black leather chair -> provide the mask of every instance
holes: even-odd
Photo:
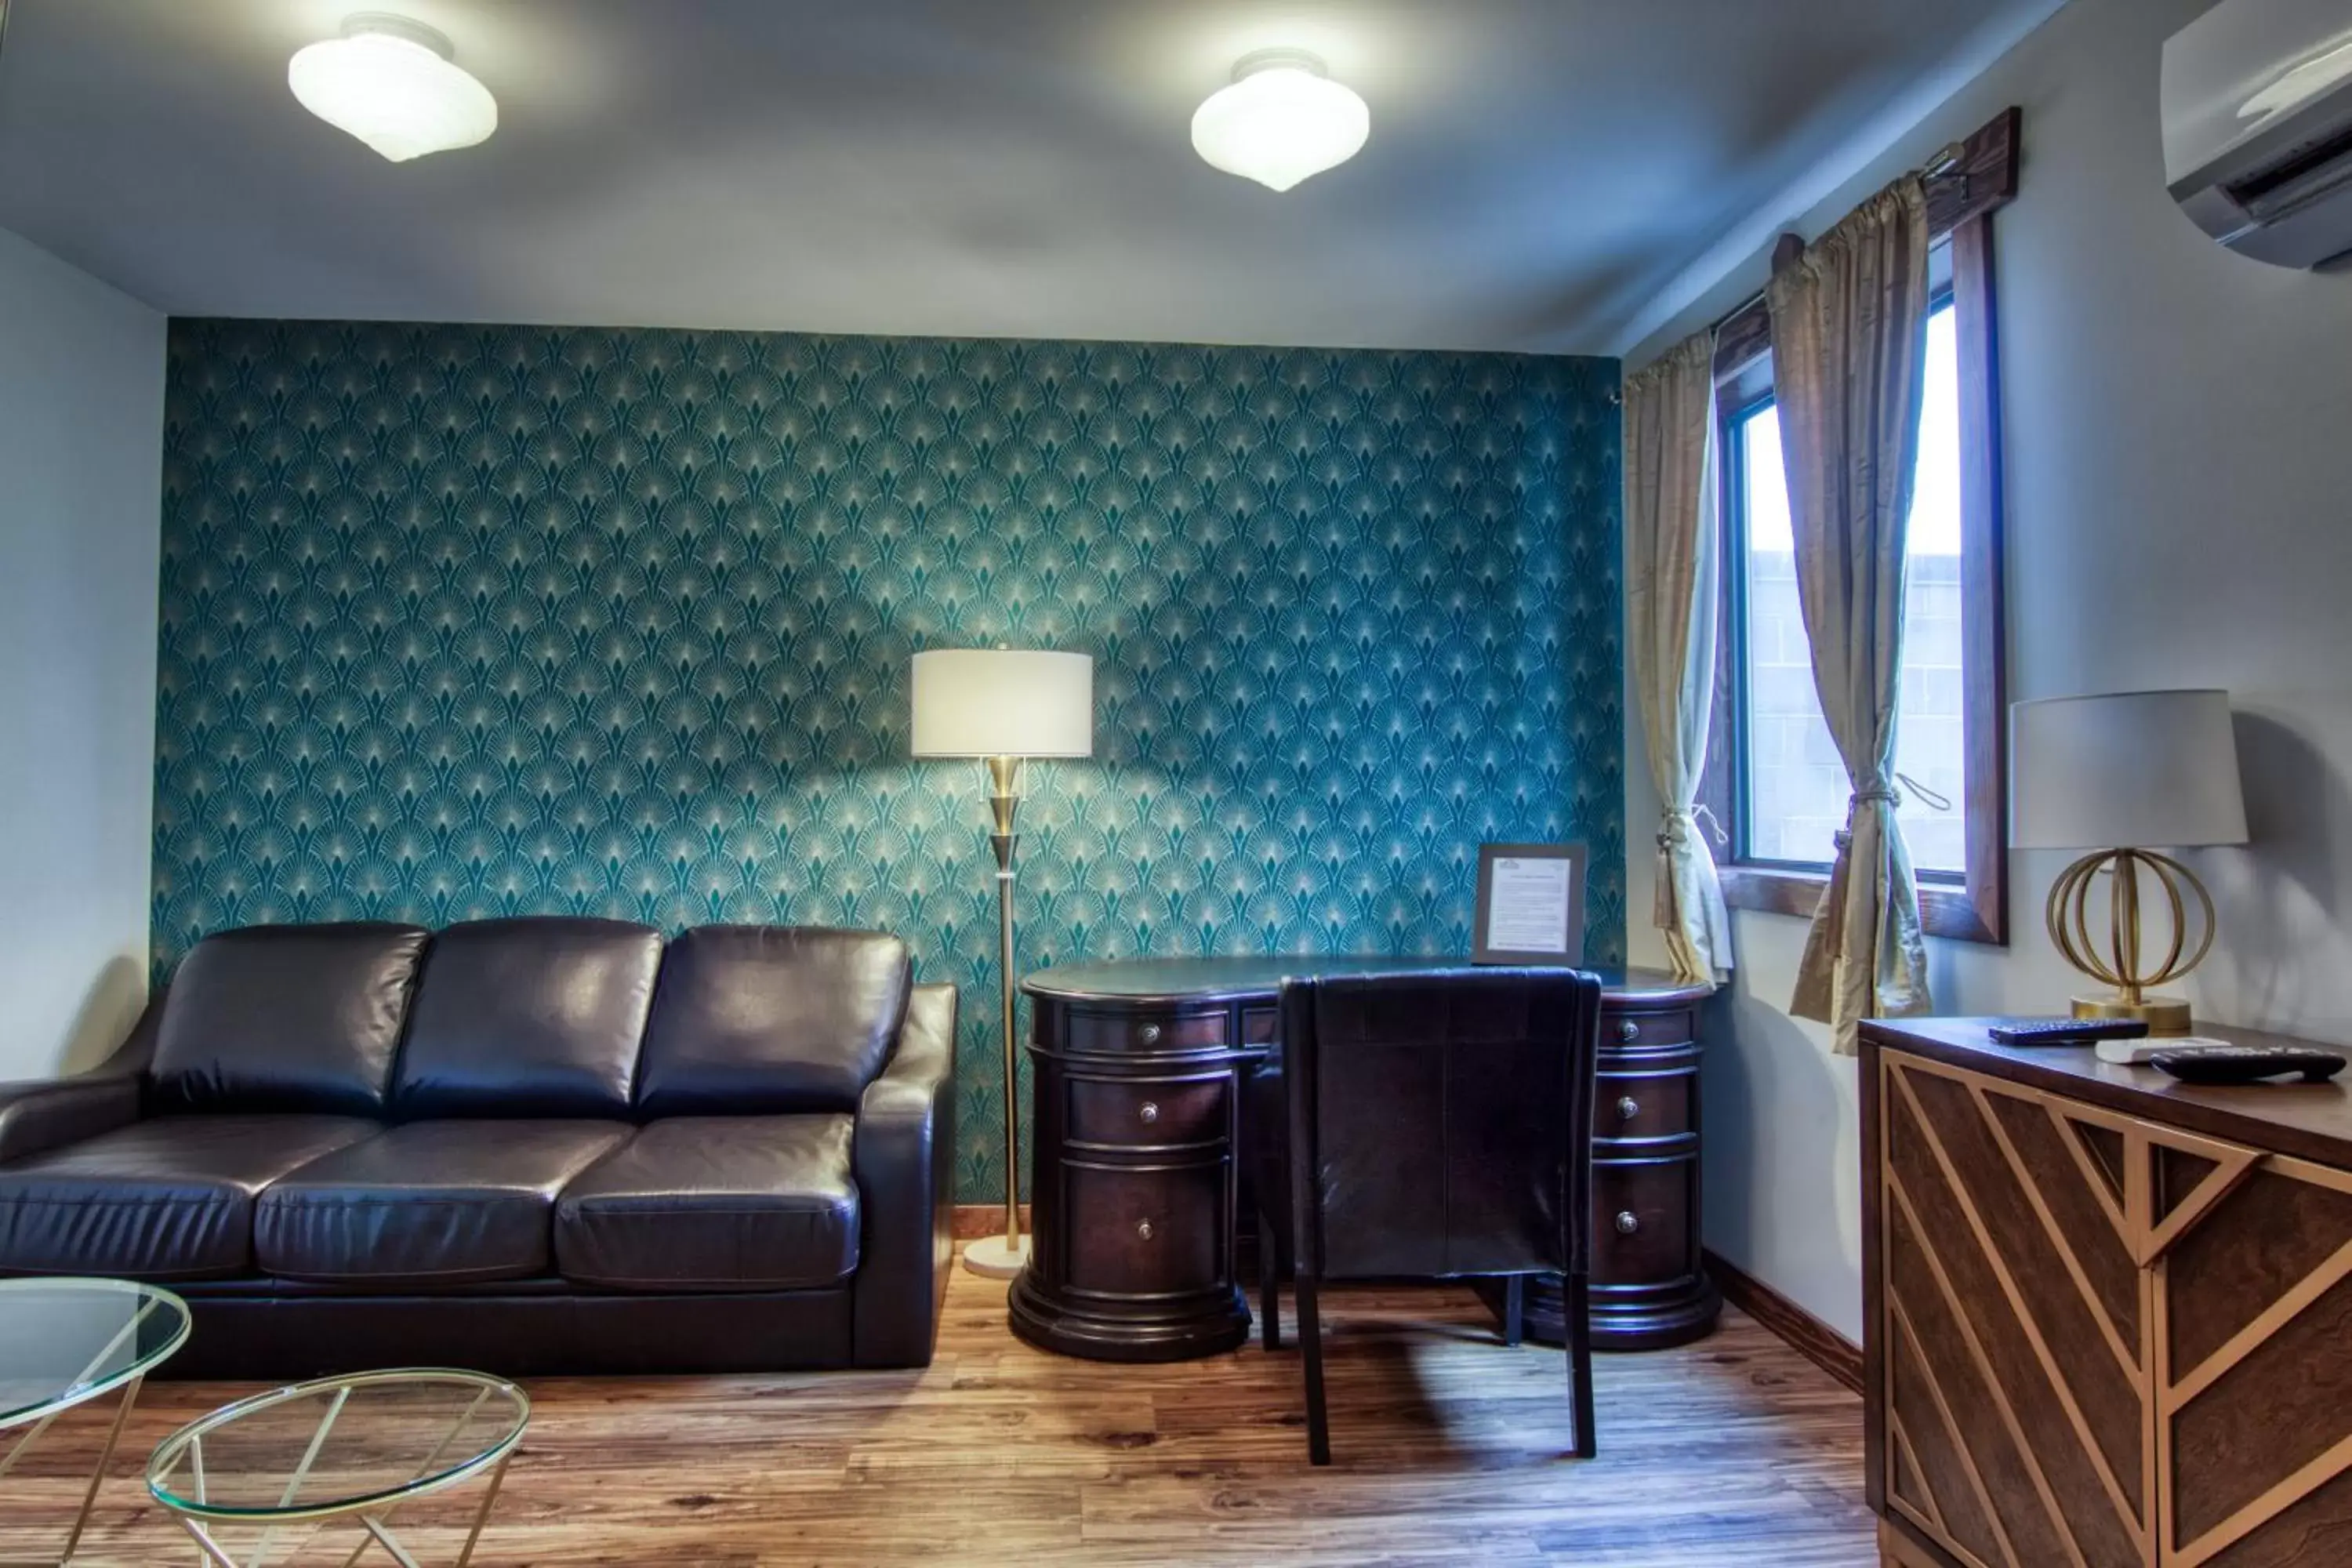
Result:
[[[1289,1125],[1287,1185],[1312,1463],[1330,1462],[1317,1289],[1324,1280],[1500,1277],[1509,1280],[1506,1339],[1515,1343],[1526,1275],[1562,1275],[1576,1457],[1596,1453],[1588,1315],[1592,1119],[1601,985],[1597,977],[1570,970],[1484,970],[1292,980],[1282,988],[1281,1022]],[[1276,1342],[1277,1292],[1268,1285],[1264,1328],[1268,1349]]]

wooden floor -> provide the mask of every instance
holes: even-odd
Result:
[[[1136,1370],[1058,1358],[1024,1347],[1005,1331],[1003,1286],[958,1272],[937,1362],[924,1372],[676,1380],[547,1380],[530,1385],[536,1410],[476,1560],[478,1564],[784,1564],[1574,1563],[1580,1568],[1864,1568],[1877,1562],[1862,1494],[1860,1402],[1736,1311],[1715,1338],[1676,1352],[1597,1358],[1601,1458],[1569,1461],[1563,1357],[1553,1350],[1501,1348],[1475,1300],[1454,1290],[1339,1292],[1327,1310],[1336,1466],[1319,1472],[1307,1465],[1296,1350]],[[246,1390],[220,1384],[152,1384],[76,1563],[194,1563],[195,1549],[145,1496],[136,1475],[149,1447],[173,1426]],[[102,1435],[104,1416],[86,1408],[50,1432],[30,1468],[0,1481],[0,1559],[51,1549]],[[406,1509],[394,1521],[425,1564],[451,1563],[468,1489]],[[341,1563],[357,1537],[330,1525],[280,1534],[269,1561]]]

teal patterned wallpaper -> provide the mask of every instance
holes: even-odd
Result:
[[[1582,837],[1593,847],[1588,953],[1621,957],[1623,919],[1616,362],[1594,359],[1062,342],[181,320],[173,325],[167,420],[153,910],[159,965],[211,929],[254,921],[384,916],[436,923],[508,912],[587,911],[660,924],[780,920],[886,927],[911,942],[920,974],[964,986],[958,1191],[973,1201],[1002,1191],[992,901],[979,766],[906,758],[908,656],[920,647],[1007,643],[1087,650],[1097,657],[1098,757],[1034,766],[1021,890],[1024,964],[1152,951],[1467,952],[1477,845]]]

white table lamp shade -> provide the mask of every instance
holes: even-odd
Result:
[[[1093,749],[1092,658],[1087,655],[1050,651],[996,649],[949,649],[916,653],[912,661],[911,752],[916,758],[1006,757],[1043,758],[1091,756]]]
[[[2063,698],[2017,703],[2011,709],[2012,846],[2031,849],[2167,848],[2243,843],[2248,836],[2228,692],[2221,690],[2186,689]]]

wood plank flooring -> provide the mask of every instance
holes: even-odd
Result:
[[[485,1566],[691,1564],[735,1568],[944,1563],[963,1564],[1572,1563],[1580,1568],[1873,1568],[1878,1556],[1862,1498],[1861,1402],[1737,1311],[1712,1340],[1674,1352],[1597,1358],[1601,1458],[1586,1464],[1560,1458],[1569,1442],[1563,1357],[1553,1350],[1501,1348],[1475,1298],[1453,1289],[1335,1291],[1326,1315],[1336,1466],[1319,1472],[1307,1465],[1297,1351],[1130,1369],[1053,1357],[1013,1341],[1003,1324],[1003,1285],[957,1273],[938,1360],[924,1372],[667,1380],[541,1380],[530,1385],[536,1411],[475,1562]],[[193,1563],[197,1554],[137,1479],[147,1450],[173,1426],[248,1390],[224,1384],[150,1384],[77,1564]],[[18,1473],[0,1480],[0,1559],[53,1551],[111,1413],[82,1409],[53,1429]],[[474,1491],[468,1487],[404,1509],[394,1521],[423,1563],[451,1563]],[[359,1538],[333,1524],[280,1533],[270,1563],[341,1563]],[[228,1534],[241,1553],[256,1536]]]

